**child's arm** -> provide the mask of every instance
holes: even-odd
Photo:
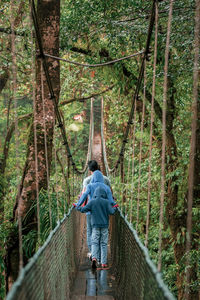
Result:
[[[113,198],[111,191],[111,190],[108,186],[107,191],[107,196],[110,204],[112,205],[116,205],[116,203]]]
[[[108,204],[108,214],[110,215],[112,215],[116,212],[117,208],[117,204],[115,207],[111,207],[113,206],[109,203]]]
[[[85,212],[91,211],[91,202],[89,202],[86,206],[82,207],[81,206],[77,207],[75,208],[82,213],[87,213]]]
[[[84,192],[76,205],[77,205],[77,207],[81,206],[83,204],[87,197],[90,192],[90,187],[88,184],[86,191]]]

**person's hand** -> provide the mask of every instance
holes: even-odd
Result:
[[[120,206],[117,204],[116,203],[113,207],[113,208],[116,207],[116,208]]]
[[[73,207],[77,207],[78,206],[74,203],[72,203]]]

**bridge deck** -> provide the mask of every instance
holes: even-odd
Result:
[[[91,299],[104,300],[115,300],[115,278],[112,273],[112,268],[110,265],[108,269],[102,269],[98,268],[94,271],[91,267],[91,263],[87,257],[87,247],[85,243],[82,257],[78,272],[72,290],[70,299],[75,300],[83,300],[83,299],[87,300]]]

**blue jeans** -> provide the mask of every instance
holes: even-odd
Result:
[[[87,214],[86,216],[87,222],[87,243],[89,251],[90,253],[92,249],[91,248],[91,239],[92,233],[91,218],[91,214]]]
[[[107,262],[107,253],[108,235],[108,228],[95,228],[95,226],[92,230],[92,258],[96,258],[97,260],[100,256],[100,260],[101,264],[106,264]]]

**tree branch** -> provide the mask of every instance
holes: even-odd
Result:
[[[69,100],[66,100],[60,103],[60,106],[64,106],[65,105],[76,101],[79,102],[83,102],[94,97],[101,95],[112,89],[115,85],[113,85],[104,90],[100,92],[91,94],[91,95],[87,97],[77,98],[73,98]]]
[[[9,28],[6,28],[0,27],[0,32],[8,34],[12,34],[11,28],[7,27]],[[25,32],[14,30],[14,35],[19,36],[25,36],[26,34],[26,32]]]
[[[124,63],[122,61],[122,71],[125,76],[129,78],[130,76],[135,82],[137,81],[137,77],[127,69]],[[157,116],[161,121],[162,119],[162,111],[160,106],[158,102],[154,98],[154,109]],[[111,58],[107,49],[103,48],[104,49],[100,49],[99,53],[100,57],[105,57],[110,60],[111,60]],[[147,89],[146,91],[146,99],[151,103],[152,96],[151,94]],[[76,48],[76,52],[82,53],[81,50],[81,48]],[[78,102],[78,99],[75,99],[72,101],[71,102],[72,98],[69,103],[77,100]],[[88,98],[84,100],[91,99],[89,98]],[[72,50],[73,48],[69,49]],[[88,55],[90,54],[88,53],[87,53]],[[80,101],[82,101],[81,99]],[[65,104],[67,104],[66,102]]]

